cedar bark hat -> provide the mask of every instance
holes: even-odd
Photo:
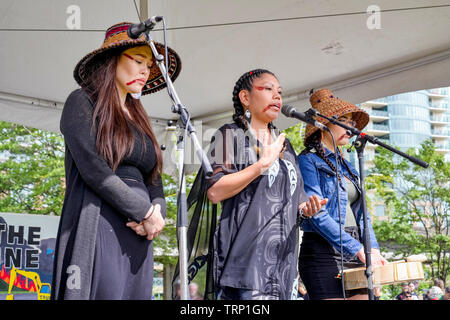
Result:
[[[138,39],[132,39],[128,36],[127,31],[131,24],[130,22],[123,22],[114,25],[106,30],[105,38],[102,46],[83,57],[77,64],[74,70],[74,78],[81,87],[88,85],[87,81],[88,75],[95,71],[99,64],[105,60],[109,54],[121,52],[132,47],[143,45],[148,45],[144,33]],[[153,93],[165,88],[167,85],[163,76],[156,62],[155,56],[153,59],[153,63],[150,70],[150,74],[148,79],[142,90],[142,95]],[[177,77],[181,69],[181,61],[177,53],[168,46],[168,75],[173,82]],[[155,46],[160,54],[165,55],[164,45],[154,41]]]
[[[337,98],[329,89],[322,89],[313,93],[310,97],[310,102],[313,108],[325,116],[330,117],[336,116],[338,118],[348,113],[352,113],[352,118],[356,123],[355,128],[361,130],[369,123],[369,116],[367,112],[353,104]],[[305,144],[308,137],[318,130],[318,128],[308,124],[305,130],[305,138],[304,140]],[[330,121],[317,116],[313,118],[325,125]]]

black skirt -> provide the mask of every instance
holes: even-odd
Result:
[[[121,214],[104,202],[101,209],[96,241],[95,250],[94,266],[90,299],[95,300],[152,300],[153,275],[153,241],[149,241],[145,237],[137,235],[132,229],[126,226],[128,220]],[[147,189],[143,182],[127,178],[121,179],[131,188],[145,199],[150,201]]]
[[[324,238],[316,232],[304,232],[302,240],[299,258],[299,270],[300,276],[305,286],[311,300],[317,300],[337,298],[344,298],[342,282],[339,276],[341,268],[341,260],[340,253]],[[349,261],[344,261],[344,269],[362,267],[365,265],[356,257]],[[359,289],[355,290],[346,290],[344,295],[348,298],[356,294],[362,294],[367,293],[367,289]],[[344,228],[349,233],[355,238],[359,240],[358,232],[356,227]]]

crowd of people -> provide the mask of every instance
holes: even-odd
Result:
[[[383,294],[382,286],[378,285],[374,285],[374,299],[377,300],[450,300],[450,286],[445,287],[445,282],[441,279],[435,279],[432,286],[427,289],[419,289],[420,282],[418,280],[409,282],[405,282],[401,284],[402,292],[395,296],[396,297],[391,297],[387,294]],[[305,287],[301,281],[299,281],[298,286],[297,300],[309,300],[309,297]]]
[[[409,282],[405,282],[401,284],[401,292],[394,297],[390,297],[387,295],[382,293],[382,286],[375,286],[374,291],[374,296],[376,300],[450,300],[450,286],[445,287],[445,282],[441,279],[435,279],[432,286],[427,289],[419,289],[420,282],[418,280]]]
[[[450,300],[450,286],[445,287],[444,281],[440,279],[435,279],[433,285],[428,289],[419,289],[420,282],[418,280],[409,282],[405,282],[401,284],[402,291],[394,297],[390,297],[382,292],[382,286],[378,285],[374,285],[374,299],[377,300]],[[300,300],[310,300],[308,293],[301,279],[298,283],[297,295],[293,299]],[[192,281],[189,285],[190,300],[201,300],[202,299],[198,291],[198,284]]]
[[[378,285],[374,285],[374,299],[377,300],[450,300],[450,286],[445,287],[444,281],[440,279],[435,279],[433,285],[428,289],[419,289],[420,282],[418,280],[409,282],[405,282],[401,284],[401,293],[392,298],[385,294],[383,294],[382,286]],[[191,282],[189,285],[189,296],[190,300],[202,300],[201,294],[199,292],[199,285],[195,282]],[[301,279],[298,283],[298,288],[296,297],[293,299],[300,300],[310,300],[308,293]]]
[[[406,282],[402,284],[402,292],[396,296],[395,296],[394,300],[450,300],[450,286],[445,287],[445,282],[441,279],[435,279],[432,287],[430,288],[419,291],[419,281],[415,281],[407,283]]]
[[[188,299],[191,300],[203,300],[203,299],[199,292],[199,287],[197,283],[196,282],[192,282],[188,284],[189,295]],[[180,283],[179,281],[175,283],[175,300],[180,300],[181,298],[181,288]]]

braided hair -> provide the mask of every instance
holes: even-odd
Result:
[[[263,69],[256,69],[245,73],[241,76],[235,84],[233,91],[232,97],[233,105],[235,111],[233,115],[233,120],[238,126],[244,130],[248,130],[247,122],[243,120],[244,116],[244,108],[241,102],[239,97],[239,93],[243,90],[251,91],[253,87],[252,85],[254,79],[259,77],[264,74],[269,74],[276,77],[273,73],[267,70]],[[269,128],[275,128],[272,123],[269,123]]]
[[[321,132],[322,131],[318,130],[306,139],[306,144],[307,150],[315,149],[319,157],[326,162],[329,167],[336,173],[336,168],[334,165],[325,155],[324,149],[321,142]],[[358,178],[350,169],[346,161],[342,160],[341,163],[343,163],[347,169],[352,178],[356,182],[358,182]],[[343,185],[341,176],[338,171],[337,177],[339,184],[344,191],[346,190]],[[340,158],[342,158],[342,154],[341,156]]]

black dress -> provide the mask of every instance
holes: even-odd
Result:
[[[125,224],[129,221],[141,222],[152,205],[159,203],[165,217],[165,204],[161,177],[150,183],[150,175],[156,164],[156,157],[153,144],[149,136],[144,137],[145,148],[142,143],[142,137],[130,123],[135,139],[133,151],[124,158],[114,173],[104,159],[98,154],[95,144],[96,133],[91,131],[93,104],[84,90],[80,89],[73,92],[66,101],[61,120],[61,131],[64,135],[66,146],[66,192],[57,239],[52,290],[52,299],[151,299],[153,278],[153,243],[144,237],[138,235]]]
[[[286,147],[282,158],[277,159],[271,168],[254,180],[238,194],[222,202],[222,210],[219,224],[216,231],[214,257],[214,279],[216,288],[222,288],[224,296],[243,288],[238,295],[229,295],[233,299],[275,299],[288,300],[293,298],[295,280],[298,275],[297,265],[298,249],[298,203],[308,200],[303,188],[303,180],[298,168],[297,157],[287,138]],[[257,141],[252,141],[252,136],[246,134],[234,124],[227,124],[219,129],[211,142],[210,156],[214,173],[207,181],[210,187],[226,174],[230,174],[244,169],[257,161],[258,155],[254,146]]]

